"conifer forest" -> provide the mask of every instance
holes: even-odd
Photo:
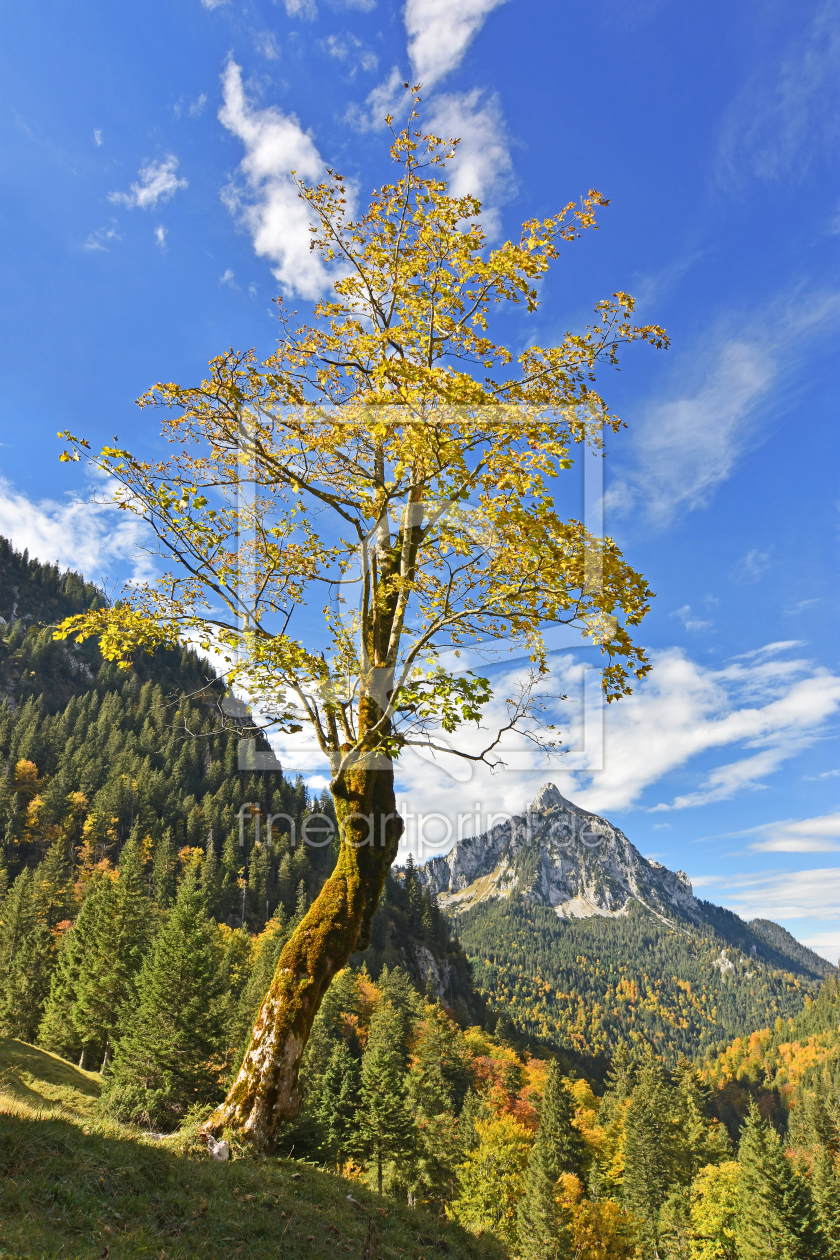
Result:
[[[787,970],[771,970],[749,990],[718,985],[719,1036],[711,1040],[703,1006],[712,990],[683,936],[637,913],[621,921],[543,922],[541,954],[525,959],[521,926],[535,913],[514,899],[487,916],[448,921],[409,864],[389,875],[366,950],[353,956],[328,989],[305,1053],[299,1115],[280,1128],[276,1157],[331,1177],[394,1205],[461,1229],[460,1239],[489,1240],[501,1255],[527,1260],[690,1260],[829,1260],[840,1256],[840,985],[831,967],[821,978],[799,964],[773,925],[762,927],[770,946],[787,949]],[[0,675],[4,694],[0,710],[0,1035],[6,1048],[22,1043],[46,1052],[98,1083],[95,1111],[86,1123],[188,1142],[237,1070],[284,944],[335,864],[335,843],[303,844],[308,816],[333,817],[328,794],[316,797],[279,768],[255,773],[238,770],[239,727],[224,715],[216,679],[195,653],[159,650],[126,672],[102,660],[95,646],[56,643],[47,626],[101,598],[83,579],[20,555],[0,542]],[[508,981],[522,966],[555,993],[553,1020],[526,1015],[534,995]],[[623,1018],[600,1019],[635,962],[657,980],[645,993],[625,985]],[[660,993],[685,999],[679,1021]],[[370,1225],[361,1256],[380,1252]],[[703,997],[692,1017],[692,986]]]

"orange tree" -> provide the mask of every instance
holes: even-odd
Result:
[[[341,842],[337,867],[284,949],[241,1068],[208,1128],[234,1127],[261,1149],[270,1149],[277,1124],[299,1108],[298,1069],[315,1013],[332,978],[368,940],[371,921],[403,830],[394,795],[394,765],[404,749],[418,743],[493,763],[505,730],[524,730],[544,748],[554,744],[536,709],[540,677],[548,672],[543,626],[576,623],[606,654],[603,688],[612,701],[649,668],[631,633],[647,611],[650,591],[610,539],[596,539],[555,509],[553,479],[571,466],[574,443],[600,446],[603,428],[620,426],[593,388],[596,364],[614,363],[623,342],[667,343],[662,328],[633,326],[633,299],[622,292],[597,303],[594,325],[548,349],[532,346],[516,356],[489,336],[489,319],[500,303],[537,307],[536,285],[563,246],[591,227],[605,199],[596,191],[550,218],[525,222],[519,239],[488,249],[477,199],[448,195],[445,166],[455,144],[418,132],[416,96],[407,129],[391,133],[396,179],[375,192],[365,214],[352,217],[342,176],[330,171],[319,187],[297,186],[312,215],[312,245],[338,272],[332,294],[303,326],[282,311],[279,349],[262,363],[252,351],[221,353],[200,385],[157,384],[138,402],[161,408],[171,456],[151,463],[113,445],[94,455],[85,441],[68,435],[64,460],[87,456],[117,484],[117,503],[145,520],[171,565],[159,580],[128,588],[121,603],[66,620],[60,635],[98,636],[103,655],[126,665],[134,652],[190,639],[225,659],[229,682],[257,700],[278,730],[309,728],[328,762]],[[492,694],[488,681],[458,667],[452,652],[481,640],[521,645],[532,665],[484,747],[471,751],[454,733],[466,723],[479,723]]]

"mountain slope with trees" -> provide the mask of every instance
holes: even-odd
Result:
[[[525,815],[496,826],[491,832],[460,841],[446,857],[438,857],[418,868],[418,878],[439,900],[469,954],[479,986],[523,1033],[586,1054],[609,1058],[623,1040],[632,1047],[649,1045],[673,1064],[679,1055],[700,1056],[760,1027],[796,1016],[809,996],[815,996],[831,966],[770,920],[746,923],[731,912],[694,897],[688,877],[644,859],[626,837],[606,820],[572,804],[547,783]]]

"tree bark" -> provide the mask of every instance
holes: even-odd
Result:
[[[203,1131],[216,1135],[230,1127],[262,1153],[272,1152],[279,1122],[294,1118],[300,1106],[298,1077],[303,1053],[317,1012],[328,986],[355,950],[368,947],[370,929],[386,877],[397,852],[403,824],[396,811],[393,769],[353,769],[345,775],[345,786],[333,792],[342,844],[335,870],[281,953],[276,972],[259,1014],[242,1065],[223,1104],[208,1118]]]

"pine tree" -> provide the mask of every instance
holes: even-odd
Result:
[[[756,1105],[752,1103],[741,1137],[739,1152],[739,1180],[735,1227],[740,1260],[825,1260],[827,1252],[824,1238],[820,1235],[808,1185],[794,1170],[784,1151],[779,1135],[761,1118]]]
[[[829,1260],[840,1260],[840,1179],[835,1162],[827,1148],[822,1145],[815,1150],[811,1183],[811,1191],[819,1228]]]
[[[640,1222],[647,1254],[654,1254],[658,1247],[659,1233],[659,1213],[675,1180],[681,1152],[676,1141],[674,1092],[668,1084],[661,1064],[650,1052],[641,1065],[626,1114],[624,1143],[625,1165],[622,1190],[624,1204]]]
[[[351,1052],[345,1039],[341,1038],[334,1047],[320,1083],[317,1100],[312,1110],[323,1131],[322,1150],[337,1166],[338,1172],[355,1149],[356,1119],[361,1099],[361,1078],[359,1061]]]
[[[82,1044],[106,1061],[125,1013],[135,1002],[135,984],[145,950],[149,942],[150,907],[143,891],[143,863],[137,843],[130,840],[123,846],[117,880],[103,879],[93,895],[97,904],[84,955],[79,970],[71,1016]]]
[[[0,1033],[29,1042],[34,1040],[48,993],[55,954],[55,940],[46,922],[38,921],[35,878],[32,870],[26,869],[18,875],[4,900],[2,922],[0,926]]]
[[[553,1060],[548,1070],[537,1138],[529,1157],[524,1193],[517,1214],[517,1234],[523,1260],[558,1260],[572,1254],[568,1214],[557,1202],[557,1182],[562,1173],[580,1174],[583,1160],[583,1143],[581,1135],[572,1123],[573,1113],[572,1101],[563,1083],[559,1065]]]
[[[75,922],[63,935],[43,1016],[37,1034],[38,1044],[50,1051],[68,1059],[78,1060],[80,1069],[87,1067],[87,1049],[83,1044],[72,1018],[72,1008],[77,996],[79,975],[86,955],[91,945],[98,913],[98,901],[95,892],[98,885],[94,883],[89,889]]]
[[[400,1019],[387,999],[382,999],[370,1021],[367,1046],[362,1059],[361,1078],[361,1100],[358,1115],[357,1150],[375,1170],[378,1193],[382,1194],[384,1165],[393,1160],[398,1166],[407,1164],[415,1148],[415,1133],[413,1120],[408,1110],[402,1056],[398,1047]]]
[[[201,876],[201,884],[206,903],[211,914],[215,912],[220,890],[219,886],[220,882],[219,865],[213,841],[213,835],[212,830],[207,838],[204,861],[202,865]]]
[[[176,879],[176,861],[177,857],[171,828],[167,827],[162,838],[156,843],[154,851],[152,877],[154,900],[160,910],[169,909],[175,895]]]
[[[139,1004],[126,1018],[115,1051],[112,1074],[103,1093],[103,1104],[116,1115],[143,1123],[175,1125],[191,1105],[207,1103],[218,1096],[220,1058],[225,1043],[221,1006],[223,987],[220,944],[216,930],[208,918],[194,869],[184,877],[174,906],[143,963],[138,982]]]
[[[297,891],[294,918],[295,924],[305,917],[309,907],[309,899],[305,882],[301,880],[298,886]]]
[[[67,842],[63,834],[52,843],[43,861],[37,869],[35,880],[35,898],[38,918],[52,929],[62,922],[68,922],[74,917],[77,909],[74,891],[71,865],[67,853]]]

